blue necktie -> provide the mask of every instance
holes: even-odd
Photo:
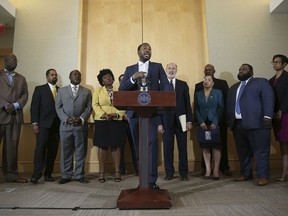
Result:
[[[242,81],[241,84],[238,95],[236,103],[236,113],[239,114],[241,113],[240,106],[240,99],[243,93],[244,87],[245,89],[246,82],[244,81]]]

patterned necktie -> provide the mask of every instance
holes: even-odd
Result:
[[[244,81],[242,81],[241,84],[238,95],[236,102],[236,113],[239,114],[241,113],[240,106],[240,99],[243,93],[244,88],[246,84],[246,82]]]
[[[77,86],[75,84],[72,88],[73,97],[75,98],[77,95]]]
[[[13,81],[13,77],[15,74],[15,72],[13,71],[11,72],[6,72],[6,74],[8,78],[9,84],[11,85]]]
[[[52,86],[52,94],[55,101],[56,98],[56,87],[54,86]]]
[[[174,91],[173,80],[170,80],[169,85],[169,91]]]

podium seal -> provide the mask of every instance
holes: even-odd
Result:
[[[151,97],[149,93],[145,92],[141,92],[138,96],[137,99],[138,103],[142,105],[148,105],[151,101]]]

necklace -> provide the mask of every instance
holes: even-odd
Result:
[[[105,87],[110,98],[110,102],[112,105],[113,99],[113,87],[108,89],[108,88]]]

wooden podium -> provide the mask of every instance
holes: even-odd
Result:
[[[141,91],[119,91],[113,93],[113,106],[121,110],[134,110],[139,116],[139,188],[122,190],[117,201],[117,207],[120,209],[166,209],[171,207],[171,199],[167,190],[163,189],[149,189],[149,184],[149,118],[153,112],[164,110],[168,110],[176,106],[176,93],[173,91],[166,92],[156,91],[139,92]]]

